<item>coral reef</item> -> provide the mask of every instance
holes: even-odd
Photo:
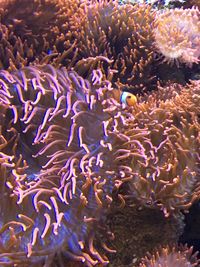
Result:
[[[182,8],[174,8],[172,1],[164,1],[172,9],[166,9],[164,4],[154,0],[152,4],[124,3],[113,0],[18,0],[1,0],[0,5],[0,174],[1,179],[0,232],[0,265],[23,267],[29,266],[70,267],[76,262],[77,266],[115,266],[120,267],[171,266],[199,266],[199,261],[190,248],[177,245],[184,230],[184,215],[200,197],[200,182],[199,178],[200,162],[200,89],[199,70],[200,42],[200,16],[198,5],[194,8],[192,0],[187,3],[180,1],[173,1]],[[148,250],[153,254],[145,257]],[[162,236],[162,229],[167,231]],[[160,250],[154,252],[160,245]]]

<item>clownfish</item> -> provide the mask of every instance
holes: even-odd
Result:
[[[137,99],[135,95],[128,92],[122,92],[120,98],[120,102],[121,104],[125,104],[127,106],[133,106],[137,103]]]
[[[137,98],[134,94],[116,89],[112,91],[112,97],[120,103],[123,104],[125,104],[125,106],[134,106],[137,102]]]

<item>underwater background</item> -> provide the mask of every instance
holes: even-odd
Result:
[[[200,90],[200,0],[165,1],[71,0],[0,0],[0,266],[32,267],[36,266],[52,267],[91,266],[126,267],[191,267],[200,266],[199,250],[200,246]]]

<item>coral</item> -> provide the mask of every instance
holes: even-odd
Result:
[[[174,9],[157,12],[157,16],[154,29],[155,45],[159,52],[166,58],[163,59],[169,62],[184,63],[191,67],[193,63],[199,63],[200,51],[200,13],[197,7],[190,9]]]
[[[187,248],[187,246],[182,246],[179,250],[175,247],[171,247],[167,246],[168,247],[164,247],[157,251],[153,255],[149,254],[150,255],[146,256],[142,264],[141,262],[140,267],[188,267],[192,267],[199,266],[199,261],[197,258],[197,253],[192,254],[192,252],[193,248]]]

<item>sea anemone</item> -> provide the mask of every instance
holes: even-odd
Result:
[[[170,246],[172,247],[167,246],[162,248],[158,250],[152,255],[149,253],[143,260],[139,267],[192,267],[199,266],[200,261],[196,258],[198,253],[192,253],[193,249],[192,247],[188,248],[187,246],[180,246],[182,247],[178,248],[175,246]]]
[[[3,198],[1,208],[1,228],[0,232],[1,240],[0,266],[39,261],[43,261],[46,255],[62,252],[90,265],[94,265],[98,262],[104,263],[108,260],[97,252],[93,245],[95,223],[101,218],[112,201],[111,193],[118,175],[114,160],[115,146],[119,145],[121,141],[118,137],[111,133],[110,122],[115,127],[123,125],[123,120],[121,116],[121,106],[112,96],[112,88],[110,82],[102,80],[102,74],[100,70],[93,71],[92,81],[85,80],[72,71],[68,72],[64,68],[58,71],[51,66],[36,68],[30,67],[11,73],[4,71],[0,71],[0,82],[1,86],[0,95],[1,123],[1,152],[0,156],[1,176],[1,190]]]
[[[73,36],[73,30],[79,26],[74,23],[73,17],[77,17],[82,16],[83,10],[81,7],[81,1],[51,0],[46,0],[42,1],[36,0],[32,1],[26,0],[4,0],[6,1],[1,1],[0,6],[1,38],[0,43],[1,53],[0,57],[1,63],[1,68],[10,70],[17,69],[28,65],[34,62],[34,64],[51,63],[57,66],[61,65],[71,66],[76,58],[77,52],[75,36]]]
[[[112,252],[102,240],[96,240],[96,231],[100,218],[103,222],[113,200],[113,196],[117,196],[119,207],[123,207],[129,197],[141,205],[160,210],[167,216],[189,208],[200,195],[199,179],[200,139],[199,132],[200,96],[200,84],[197,80],[186,86],[170,85],[143,96],[131,96],[121,90],[131,91],[135,93],[151,89],[155,83],[153,72],[155,49],[163,55],[167,61],[185,63],[189,65],[199,62],[199,10],[192,8],[191,10],[153,11],[149,5],[128,4],[120,6],[117,1],[39,0],[1,1],[0,52],[1,68],[12,70],[20,68],[26,65],[51,62],[54,66],[66,65],[66,68],[56,69],[52,65],[32,66],[10,72],[4,70],[0,71],[0,171],[1,179],[0,234],[0,266],[26,266],[39,263],[48,265],[55,254],[66,256],[89,266],[108,264],[106,250]],[[162,46],[172,51],[166,54],[159,48]],[[157,11],[157,21],[154,25],[154,16]],[[179,18],[184,15],[183,22]]]
[[[110,80],[122,89],[128,89],[135,93],[149,87],[154,77],[152,73],[153,51],[153,40],[152,27],[154,19],[154,15],[149,5],[126,5],[120,6],[117,1],[102,1],[58,0],[33,1],[23,0],[6,0],[1,2],[0,9],[0,14],[2,33],[2,38],[0,42],[1,54],[7,56],[1,58],[2,68],[11,70],[16,69],[32,64],[45,64],[50,63],[57,67],[62,65],[69,69],[72,67],[80,74],[85,77],[89,76],[93,69],[101,68]]]
[[[160,53],[164,56],[164,61],[171,63],[185,63],[189,66],[192,66],[193,63],[199,63],[200,51],[200,12],[198,8],[194,7],[190,9],[177,9],[164,10],[156,13],[156,20],[154,30],[155,46]]]
[[[114,82],[117,87],[128,90],[133,93],[146,89],[147,85],[151,88],[153,76],[152,72],[153,52],[153,39],[152,28],[154,19],[154,15],[149,5],[133,5],[129,4],[123,5],[119,5],[117,1],[92,1],[84,7],[86,15],[81,18],[77,18],[80,25],[78,29],[75,33],[79,48],[80,61],[76,64],[75,68],[82,76],[89,68],[98,66],[106,73],[112,73],[112,82]]]
[[[199,194],[198,189],[195,188],[199,180],[200,138],[199,134],[200,126],[199,122],[200,106],[200,100],[199,81],[195,81],[190,85],[183,87],[179,85],[172,85],[150,95],[140,103],[141,99],[138,100],[140,104],[133,107],[132,117],[126,120],[126,127],[120,128],[120,133],[125,139],[124,143],[116,153],[115,161],[121,169],[121,181],[129,181],[130,189],[130,195],[134,196],[142,205],[146,205],[150,207],[160,207],[166,216],[181,209],[187,210],[197,198]],[[168,99],[164,98],[168,95]],[[160,97],[155,96],[160,94]]]
[[[51,65],[40,67],[28,67],[12,73],[5,71],[0,72],[1,149],[0,159],[1,175],[1,191],[5,205],[1,205],[1,265],[9,265],[39,261],[44,261],[46,256],[61,253],[68,255],[79,261],[84,262],[91,266],[97,263],[108,263],[105,255],[98,252],[94,246],[95,226],[99,219],[104,217],[109,208],[112,201],[112,191],[120,189],[122,185],[128,183],[129,189],[124,195],[118,194],[122,206],[127,195],[136,198],[141,204],[156,208],[160,208],[166,216],[182,209],[187,209],[197,197],[198,191],[194,192],[194,188],[197,181],[199,154],[199,82],[195,81],[185,88],[173,86],[164,89],[164,96],[169,89],[169,100],[164,101],[148,96],[148,100],[136,103],[132,107],[117,102],[114,97],[117,89],[113,89],[109,80],[104,80],[101,70],[94,70],[89,80],[85,80],[74,71],[68,71],[64,68],[57,70]],[[174,89],[175,95],[171,94]]]
[[[31,60],[33,56],[33,52],[31,47],[30,47],[25,43],[23,44],[21,39],[16,37],[17,36],[13,36],[13,34],[5,25],[1,24],[0,25],[0,69],[14,69],[19,68],[22,66],[24,66]]]

